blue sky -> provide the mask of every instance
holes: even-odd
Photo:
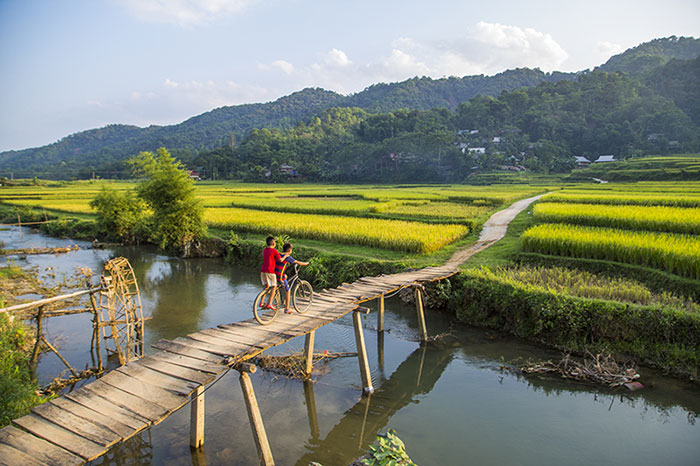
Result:
[[[627,48],[652,39],[671,35],[700,37],[700,1],[557,1],[373,0],[0,0],[0,151],[44,145],[76,132],[117,122],[141,126],[172,124],[220,106],[273,100],[305,87],[321,87],[346,94],[360,91],[372,83],[398,81],[415,76],[439,77],[497,73],[510,68],[526,66],[546,70],[575,71],[594,67]]]

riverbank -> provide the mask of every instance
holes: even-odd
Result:
[[[6,313],[0,313],[0,371],[0,427],[7,425],[11,420],[24,415],[28,413],[30,408],[47,400],[36,393],[39,388],[36,380],[32,376],[32,372],[29,365],[30,352],[34,343],[34,339],[25,323],[14,319]],[[38,289],[38,281],[34,276],[15,265],[0,267],[0,308],[15,304],[13,297],[34,292]]]
[[[527,456],[533,463],[566,464],[574,450],[582,462],[596,461],[603,450],[607,464],[624,464],[632,454],[642,459],[640,464],[689,464],[698,456],[696,414],[700,412],[698,388],[682,380],[665,377],[653,369],[642,369],[644,390],[626,393],[549,377],[528,377],[500,370],[501,365],[526,360],[556,360],[560,352],[498,332],[455,323],[451,314],[429,310],[425,315],[429,336],[443,336],[425,345],[418,345],[415,307],[403,305],[396,297],[385,301],[385,333],[377,333],[375,312],[363,319],[368,358],[376,391],[369,400],[359,396],[358,360],[344,357],[319,366],[312,385],[260,371],[252,377],[276,463],[307,465],[313,460],[325,465],[347,464],[367,451],[368,444],[388,427],[396,429],[417,464],[479,464],[495,460],[509,464]],[[62,256],[30,256],[14,259],[23,267],[54,267],[56,275],[70,274],[77,264],[99,270],[103,261],[116,255],[129,258],[139,279],[144,309],[153,318],[146,323],[145,349],[161,339],[171,339],[225,323],[251,318],[250,304],[259,290],[257,267],[233,267],[218,259],[184,260],[160,253],[152,247],[110,247],[105,250],[90,250],[88,243],[78,243],[81,249]],[[196,455],[212,463],[257,461],[237,374],[233,371],[206,389],[206,441]],[[192,462],[189,444],[189,409],[185,408],[154,428],[111,450],[108,456],[121,463],[175,464]],[[51,318],[52,336],[64,335],[62,351],[77,368],[89,360],[91,322],[87,313],[72,317]],[[355,351],[352,320],[350,316],[316,331],[315,347],[319,351]],[[42,246],[63,246],[74,242],[41,236],[26,229],[20,244],[16,227],[0,236],[9,247]],[[37,369],[42,384],[63,368],[55,357],[41,357]],[[270,354],[300,351],[305,341],[297,339]],[[546,450],[532,441],[532,431],[553,440]],[[599,445],[596,452],[586,446]]]
[[[650,269],[616,263],[557,258],[521,252],[519,237],[534,222],[528,212],[524,210],[511,222],[498,227],[507,229],[506,236],[469,260],[465,265],[468,269],[439,286],[439,299],[433,300],[437,306],[447,310],[463,323],[500,330],[565,351],[584,352],[608,352],[622,358],[631,358],[639,362],[697,382],[700,363],[700,328],[697,315],[664,306],[654,306],[573,296],[545,289],[536,289],[515,283],[508,283],[473,269],[484,265],[493,271],[496,267],[511,267],[517,264],[535,264],[546,267],[563,266],[578,269],[588,269],[608,277],[622,275],[645,281],[651,289],[659,293],[670,292],[698,301],[700,286],[697,282]],[[294,255],[311,263],[301,273],[317,290],[355,281],[361,277],[395,273],[411,269],[412,263],[395,259],[377,259],[327,251],[319,248],[309,247],[300,242],[295,244]],[[224,257],[229,264],[249,268],[258,267],[262,239],[242,238],[230,232],[229,240],[213,237],[207,238],[195,252],[198,257]],[[84,224],[79,230],[89,232],[88,221],[61,221],[41,226],[42,232],[69,237],[76,229],[73,224]]]

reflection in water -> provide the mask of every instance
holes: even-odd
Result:
[[[309,423],[311,438],[310,442],[313,444],[317,443],[320,434],[318,421],[318,417],[313,387],[313,381],[309,380],[303,380],[305,402],[307,409],[307,415]]]
[[[137,464],[149,465],[153,463],[152,445],[153,445],[151,430],[146,430],[125,442],[118,444],[110,450],[106,454],[91,462],[92,465],[119,466],[129,466]]]
[[[171,260],[165,262],[158,275],[149,277],[144,287],[158,290],[151,307],[151,314],[153,321],[148,327],[148,331],[154,332],[153,338],[157,340],[161,338],[171,339],[198,331],[202,328],[200,324],[203,319],[203,313],[207,306],[206,284],[208,280],[208,274],[203,267],[202,261],[196,260]]]
[[[425,394],[430,392],[453,357],[453,351],[447,350],[436,344],[425,344],[413,352],[399,366],[390,377],[379,386],[371,396],[361,398],[358,403],[345,412],[343,416],[321,442],[309,442],[309,451],[295,463],[299,466],[306,466],[312,461],[318,461],[321,457],[327,464],[348,464],[358,457],[363,455],[394,414],[412,402],[418,402],[416,395]]]
[[[192,465],[195,466],[207,466],[205,451],[205,446],[203,445],[196,449],[192,448],[191,447]]]
[[[390,425],[407,443],[410,456],[419,464],[585,464],[600,463],[624,465],[632,458],[635,464],[695,464],[700,456],[696,419],[700,409],[700,391],[697,386],[664,376],[646,367],[642,371],[645,389],[635,393],[608,390],[556,379],[524,378],[499,371],[502,364],[525,359],[556,359],[560,354],[502,334],[455,324],[450,316],[430,311],[425,313],[430,334],[449,333],[453,335],[418,349],[415,307],[387,299],[385,333],[365,332],[375,392],[370,398],[361,398],[357,359],[338,359],[321,366],[314,385],[262,374],[253,382],[277,464],[307,465],[312,459],[325,465],[346,464],[365,453],[368,445]],[[259,290],[256,268],[236,269],[218,260],[199,259],[186,261],[162,255],[148,248],[119,248],[112,250],[82,250],[56,257],[36,256],[15,259],[21,266],[53,267],[57,274],[71,275],[77,266],[88,266],[97,272],[108,258],[123,255],[132,262],[142,293],[144,312],[154,318],[147,322],[147,347],[157,339],[178,337],[206,327],[251,318],[250,304]],[[236,376],[223,378],[207,394],[205,450],[189,451],[189,410],[179,410],[158,426],[113,449],[94,464],[206,464],[254,464],[257,457]],[[89,356],[91,322],[88,314],[47,320],[52,341],[62,335],[61,353],[76,367],[84,365]],[[351,320],[346,318],[325,327],[316,334],[316,347],[349,352],[355,347]],[[73,242],[24,233],[24,246],[12,244],[11,232],[0,232],[0,239],[9,247],[59,247]],[[62,369],[46,357],[39,365],[39,373],[53,375]],[[282,353],[298,350],[304,340],[277,349]],[[374,324],[373,317],[365,319],[368,328]]]

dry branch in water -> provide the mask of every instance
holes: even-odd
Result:
[[[520,367],[520,371],[524,374],[544,374],[553,373],[567,379],[572,379],[606,385],[612,387],[617,387],[632,383],[640,377],[635,366],[631,364],[621,364],[614,360],[611,355],[585,353],[584,359],[580,362],[572,358],[570,354],[566,354],[559,362],[546,361],[542,362],[527,362]]]
[[[254,359],[255,364],[262,369],[284,375],[291,378],[305,379],[310,378],[310,374],[305,373],[304,353],[300,351],[286,355],[260,355]],[[321,361],[345,357],[353,357],[357,356],[357,352],[332,352],[324,351],[323,353],[313,353],[313,362],[316,363]]]

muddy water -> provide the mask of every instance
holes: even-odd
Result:
[[[375,313],[365,317],[365,331],[375,393],[369,398],[360,397],[360,379],[356,358],[345,358],[319,364],[312,385],[260,371],[251,376],[277,465],[308,465],[312,460],[329,466],[346,464],[362,454],[378,433],[393,427],[404,441],[411,458],[419,465],[491,464],[496,465],[589,464],[624,465],[696,465],[700,456],[700,428],[696,413],[700,413],[700,388],[642,368],[644,389],[635,393],[594,388],[560,380],[521,377],[500,370],[502,363],[518,359],[558,357],[556,353],[502,334],[453,323],[448,315],[427,311],[429,334],[447,334],[437,342],[422,347],[418,344],[414,309],[393,298],[387,301],[386,334],[378,339]],[[85,249],[60,256],[36,256],[1,258],[23,266],[33,266],[57,277],[71,275],[78,264],[100,270],[103,262],[114,255],[125,255],[133,264],[141,287],[144,312],[153,318],[146,323],[147,352],[151,352],[150,344],[162,338],[172,338],[221,323],[251,318],[250,304],[258,288],[257,270],[239,270],[218,260],[179,260],[145,248],[121,248],[110,250]],[[189,449],[189,409],[184,408],[158,425],[114,449],[93,464],[217,464],[250,465],[258,463],[236,372],[226,373],[206,391],[205,448],[193,453]],[[48,320],[49,340],[60,344],[61,351],[74,366],[82,368],[89,362],[90,318],[88,314]],[[349,351],[356,349],[349,316],[317,331],[316,350]],[[8,248],[68,245],[76,242],[44,237],[24,230],[21,240],[17,230],[0,231],[0,239]],[[40,381],[44,384],[64,368],[54,355],[44,355],[38,369]],[[274,350],[281,353],[300,350],[304,344],[301,338]]]

